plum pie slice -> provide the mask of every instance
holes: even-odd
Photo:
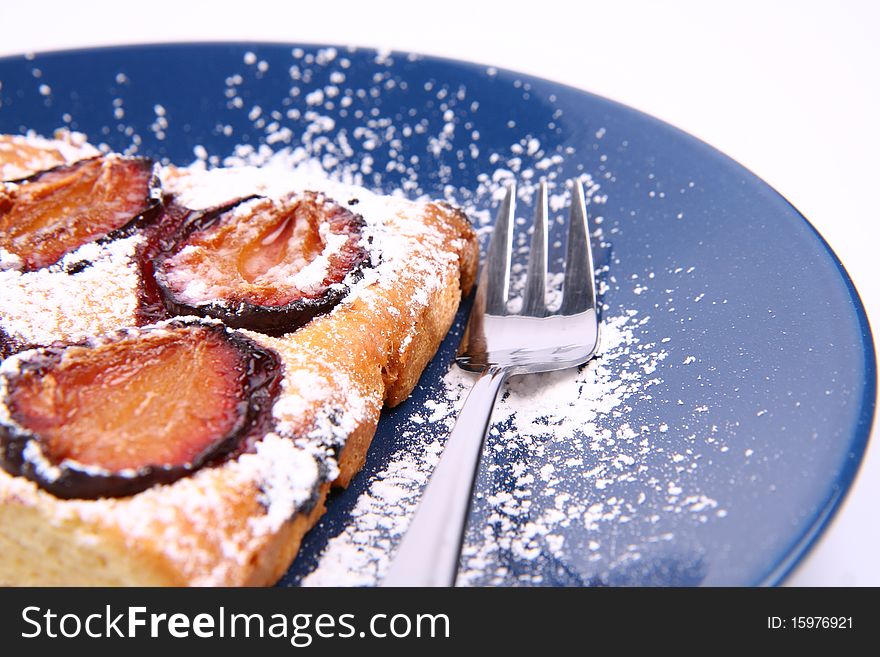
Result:
[[[451,325],[460,300],[475,281],[477,237],[464,214],[444,203],[408,201],[298,169],[247,167],[209,170],[159,169],[146,160],[88,152],[64,157],[57,142],[33,137],[0,138],[0,172],[16,171],[0,193],[0,358],[0,584],[268,585],[287,570],[305,533],[321,516],[330,486],[345,486],[362,466],[384,406],[398,404],[409,395]]]

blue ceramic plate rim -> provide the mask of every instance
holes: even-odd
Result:
[[[547,78],[539,77],[500,67],[452,58],[390,50],[390,56],[416,55],[420,59],[451,67],[483,71],[490,67],[524,81],[539,81],[597,100],[619,111],[634,114],[660,129],[671,132],[677,137],[703,149],[710,155],[723,161],[735,170],[747,175],[754,184],[769,190],[777,197],[785,202],[808,227],[818,243],[831,258],[847,289],[851,306],[856,314],[864,351],[866,380],[860,402],[859,416],[848,445],[850,457],[840,471],[837,478],[829,482],[831,487],[822,505],[815,511],[809,524],[777,558],[764,575],[751,584],[758,586],[775,586],[783,583],[815,546],[836,515],[850,491],[863,460],[869,441],[876,409],[877,381],[876,352],[869,320],[861,298],[844,265],[816,228],[791,201],[745,166],[709,144],[684,130],[643,111],[592,92]],[[375,48],[346,45],[304,42],[204,40],[198,41],[149,42],[44,50],[0,57],[0,64],[18,62],[38,56],[66,57],[81,54],[100,54],[141,49],[154,51],[168,48],[185,47],[215,48],[224,47],[248,48],[273,47],[296,48],[355,48],[359,51],[375,51]]]
[[[777,586],[783,583],[816,545],[835,517],[850,491],[862,463],[870,440],[876,409],[877,385],[877,362],[872,330],[863,302],[843,263],[813,224],[790,200],[748,168],[713,146],[689,133],[650,114],[596,94],[569,86],[569,88],[591,96],[596,96],[624,111],[636,113],[663,128],[710,151],[715,156],[723,159],[749,176],[753,182],[770,190],[779,198],[783,200],[809,228],[819,244],[831,258],[847,288],[852,306],[857,316],[865,352],[866,384],[862,397],[859,418],[850,445],[850,453],[854,455],[840,472],[840,476],[833,481],[825,503],[816,512],[811,523],[778,559],[762,578],[754,582],[754,586]]]

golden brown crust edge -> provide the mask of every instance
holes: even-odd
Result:
[[[0,585],[272,585],[287,569],[298,551],[303,536],[322,515],[329,484],[322,484],[309,511],[299,513],[271,532],[255,535],[248,522],[262,513],[259,488],[251,481],[228,480],[229,468],[221,466],[168,486],[149,490],[127,499],[90,501],[57,499],[25,480],[0,472]],[[476,237],[465,215],[444,204],[428,204],[423,218],[430,230],[412,242],[426,254],[439,249],[449,256],[436,271],[432,286],[417,272],[404,272],[391,286],[315,321],[281,341],[288,352],[301,356],[320,372],[338,365],[364,401],[364,407],[338,457],[339,473],[334,485],[346,486],[361,467],[375,432],[382,404],[396,405],[408,396],[451,325],[463,291],[468,292],[475,280],[478,257]],[[412,304],[413,289],[420,286],[428,292],[426,304]],[[349,389],[329,390],[332,402],[345,404]],[[191,497],[202,496],[206,502],[203,508],[187,507],[187,488]],[[306,433],[313,418],[306,416],[300,429]],[[339,372],[324,371],[329,381]],[[332,354],[330,362],[319,358]]]
[[[436,212],[444,214],[450,230],[458,233],[454,238],[461,244],[457,273],[460,284],[443,286],[432,303],[423,308],[418,319],[418,325],[424,327],[412,340],[395,364],[393,381],[386,380],[386,404],[391,407],[396,406],[409,396],[417,383],[426,365],[433,357],[452,324],[462,296],[469,294],[475,282],[479,256],[476,236],[466,215],[461,211],[445,204],[437,204]]]

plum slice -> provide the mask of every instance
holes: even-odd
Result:
[[[179,320],[66,346],[54,346],[22,354],[15,372],[4,374],[7,420],[0,422],[0,461],[6,471],[27,477],[60,498],[89,498],[132,495],[154,484],[170,482],[246,447],[248,441],[267,430],[271,422],[271,407],[280,387],[280,364],[275,354],[213,321]]]
[[[17,257],[17,269],[32,271],[55,264],[65,255],[94,240],[117,235],[141,218],[152,217],[158,208],[159,202],[152,161],[146,159],[109,155],[88,159],[42,172],[21,181],[0,187],[0,247]]]
[[[346,277],[358,275],[367,255],[361,243],[364,219],[319,193],[307,191],[288,195],[279,199],[249,198],[215,209],[191,214],[164,250],[154,257],[152,271],[166,307],[172,314],[214,317],[233,327],[246,328],[277,335],[295,330],[319,314],[329,311],[346,294]]]

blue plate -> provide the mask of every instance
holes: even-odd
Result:
[[[461,199],[481,213],[494,205],[481,175],[506,167],[556,179],[588,174],[593,182],[591,212],[601,231],[604,322],[625,322],[627,344],[609,329],[619,356],[590,366],[634,382],[623,401],[581,399],[571,412],[591,420],[567,435],[554,435],[554,418],[545,419],[547,436],[530,438],[519,451],[513,414],[497,427],[482,473],[468,541],[468,584],[617,585],[750,585],[779,583],[806,552],[839,506],[864,452],[875,405],[875,354],[864,309],[842,265],[809,223],[785,199],[745,169],[705,144],[644,114],[581,91],[519,74],[451,61],[362,50],[255,44],[205,44],[83,50],[0,60],[0,132],[50,132],[65,125],[111,146],[186,165],[198,145],[221,158],[239,144],[285,146],[284,127],[292,130],[290,145],[305,143],[314,155],[345,134],[352,149],[332,156],[365,167],[367,185]],[[460,334],[465,308],[410,400],[384,415],[365,468],[348,490],[333,495],[328,513],[308,536],[300,556],[282,583],[297,584],[315,568],[328,545],[360,514],[355,505],[410,439],[424,445],[445,435],[445,425],[424,410],[441,392]],[[390,551],[394,537],[369,548]]]

